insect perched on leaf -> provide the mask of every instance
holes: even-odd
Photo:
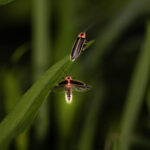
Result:
[[[78,58],[82,50],[86,43],[86,33],[85,32],[81,32],[78,36],[74,43],[74,44],[72,48],[71,57],[71,61],[73,61],[77,58]]]
[[[54,86],[52,89],[52,91],[63,90],[65,90],[65,95],[67,103],[71,103],[72,99],[72,91],[74,91],[83,92],[88,90],[92,87],[91,86],[86,84],[83,82],[75,80],[71,80],[73,79],[69,76],[66,76],[65,80],[62,81],[57,84],[59,85]]]

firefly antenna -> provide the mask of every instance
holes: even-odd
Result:
[[[67,76],[67,74],[64,70],[64,69],[61,68],[61,69],[65,76]]]
[[[72,72],[72,68],[70,67],[70,65],[66,67],[65,67],[65,69],[64,68],[61,68],[62,72],[64,73],[65,76],[65,78],[66,76],[69,76],[71,71]],[[67,73],[65,71],[66,70],[68,73]],[[68,70],[68,71],[67,70]]]
[[[91,28],[93,27],[94,23],[93,21],[92,23],[87,26],[83,31],[86,32]]]
[[[66,73],[64,68],[61,68],[62,72],[64,73],[65,77],[69,75],[71,73]],[[69,67],[65,68],[68,69],[68,68]],[[70,72],[70,71],[69,70],[69,72]]]

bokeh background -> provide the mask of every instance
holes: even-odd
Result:
[[[148,64],[150,55],[144,53],[144,46],[146,42],[148,32],[150,15],[150,0],[76,0],[15,0],[5,5],[5,0],[0,0],[0,96],[0,120],[2,121],[18,102],[20,98],[30,87],[47,69],[70,53],[73,43],[77,36],[81,31],[85,31],[87,35],[87,42],[91,40],[95,40],[94,44],[84,51],[69,70],[62,70],[63,74],[62,81],[66,75],[71,75],[73,79],[77,79],[83,81],[88,84],[92,85],[92,89],[86,93],[74,93],[72,103],[66,104],[64,93],[51,93],[42,106],[32,125],[23,132],[13,139],[8,148],[11,150],[50,150],[48,149],[57,150],[119,150],[119,143],[124,144],[123,148],[135,150],[150,150],[150,98],[149,73],[150,65]],[[144,64],[140,65],[141,61]]]

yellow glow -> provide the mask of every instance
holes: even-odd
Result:
[[[72,94],[70,94],[70,101],[68,98],[66,93],[65,95],[66,101],[69,105],[71,103],[72,99]]]

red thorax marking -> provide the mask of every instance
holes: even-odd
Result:
[[[78,38],[86,38],[86,33],[85,32],[81,32],[78,36]]]
[[[73,79],[69,76],[68,76],[64,79],[68,81],[68,83],[66,85],[67,88],[71,88],[71,82],[69,82]]]

